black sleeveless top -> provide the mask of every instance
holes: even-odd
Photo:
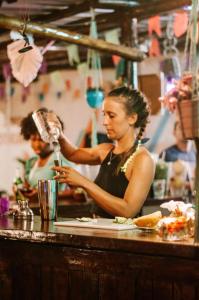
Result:
[[[112,153],[112,149],[105,158],[101,165],[99,172],[94,182],[100,187],[104,190],[113,195],[120,198],[123,198],[127,187],[129,182],[127,178],[126,177],[124,172],[119,171],[118,175],[115,174],[116,169],[120,160],[120,154],[116,154]],[[92,210],[91,212],[101,217],[112,218],[113,218],[113,216],[109,214],[101,208],[95,203],[93,203],[92,206]]]

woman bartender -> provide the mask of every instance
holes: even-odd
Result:
[[[128,217],[136,216],[139,212],[146,198],[153,180],[155,167],[153,159],[147,149],[140,145],[142,136],[146,126],[149,113],[146,102],[143,95],[137,90],[126,87],[121,87],[111,91],[105,99],[103,103],[103,109],[104,119],[103,124],[105,127],[108,138],[114,141],[114,144],[100,144],[92,148],[78,148],[72,145],[65,136],[61,133],[59,140],[62,153],[68,160],[77,163],[95,165],[102,164],[94,183],[70,167],[54,167],[53,169],[61,172],[55,178],[60,182],[64,182],[72,186],[80,186],[85,189],[90,196],[94,201],[93,213],[103,217],[121,216]]]

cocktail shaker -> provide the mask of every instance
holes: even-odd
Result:
[[[57,209],[58,189],[58,184],[56,180],[52,179],[48,180],[38,180],[38,195],[40,210],[41,219],[44,220],[56,220],[57,216]]]
[[[33,111],[32,117],[39,132],[43,141],[47,143],[58,143],[58,139],[60,134],[60,130],[58,126],[56,124],[57,118],[55,114],[51,111],[45,110],[41,110],[41,109],[34,112]]]

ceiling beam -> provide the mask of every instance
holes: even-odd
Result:
[[[86,1],[82,1],[82,3],[73,4],[69,6],[69,8],[57,11],[53,13],[50,13],[41,17],[42,16],[36,16],[30,19],[33,21],[39,21],[40,23],[51,22],[58,20],[62,18],[68,18],[75,15],[89,10],[90,6],[90,1],[88,1],[84,0]]]
[[[49,26],[41,25],[37,23],[29,22],[26,27],[26,32],[32,33],[36,35],[47,37],[57,40],[61,40],[66,42],[83,46],[110,54],[111,55],[115,54],[125,58],[129,60],[136,61],[140,61],[144,59],[144,54],[136,48],[124,47],[126,46],[112,44],[100,39],[96,39],[89,37],[89,36],[66,30],[62,30],[55,26]],[[16,29],[18,30],[22,28],[23,24],[21,20],[14,18],[6,16],[0,14],[0,28],[12,29]]]

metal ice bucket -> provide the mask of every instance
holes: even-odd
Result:
[[[58,184],[56,180],[52,179],[53,180],[38,180],[38,195],[40,210],[41,219],[44,220],[56,220],[57,216],[57,209],[58,189]]]

